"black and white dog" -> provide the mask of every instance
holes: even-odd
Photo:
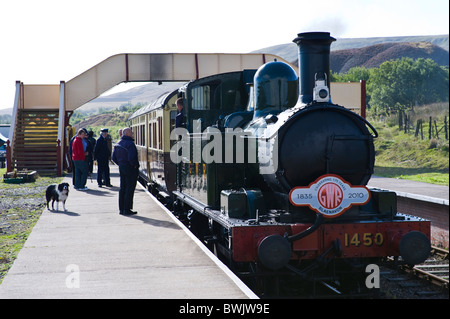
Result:
[[[69,191],[69,184],[67,183],[62,183],[58,185],[57,184],[53,184],[48,186],[46,192],[47,207],[50,211],[49,204],[49,203],[52,199],[52,210],[54,210],[54,203],[56,200],[57,204],[57,211],[59,211],[59,202],[62,202],[63,207],[64,211],[66,211],[65,207],[65,203],[68,197]]]

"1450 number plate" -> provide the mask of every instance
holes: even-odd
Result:
[[[356,246],[354,247],[365,246],[370,247],[374,245],[378,246],[382,246],[384,242],[384,237],[382,233],[372,233],[366,232],[368,233],[352,233],[354,234],[346,233],[344,235],[344,245],[345,247]]]

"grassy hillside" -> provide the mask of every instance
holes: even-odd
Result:
[[[339,38],[331,44],[331,59],[335,59],[339,60],[357,58],[350,63],[357,64],[359,59],[364,59],[364,55],[371,57],[380,54],[378,58],[382,62],[387,60],[400,58],[404,55],[409,56],[408,48],[414,51],[422,51],[419,56],[433,59],[436,57],[440,62],[442,58],[443,50],[447,52],[445,65],[448,65],[449,35],[426,36],[394,37],[358,38]],[[251,53],[270,53],[281,57],[292,63],[297,64],[298,54],[298,49],[296,44],[292,43],[286,43],[272,46],[253,51]],[[427,42],[432,49],[420,50],[417,47],[423,46],[423,44],[412,44],[418,42]],[[332,67],[333,72],[340,72],[338,68]],[[386,48],[386,52],[382,53],[379,48]],[[379,46],[384,43],[387,46]],[[352,57],[355,52],[356,57]],[[333,58],[336,54],[337,58]],[[405,45],[410,47],[405,48]],[[357,50],[364,48],[363,50]],[[416,52],[415,55],[419,54]]]
[[[375,141],[376,156],[375,169],[375,175],[421,181],[436,184],[449,185],[449,141],[445,139],[443,126],[444,124],[444,116],[449,116],[449,103],[440,103],[415,108],[415,112],[410,114],[411,118],[410,122],[416,124],[418,119],[423,119],[423,130],[424,140],[421,136],[415,137],[415,127],[411,127],[409,133],[405,133],[404,129],[399,130],[397,116],[381,119],[370,119],[372,123],[378,131],[379,136]],[[434,128],[434,119],[436,119],[438,130],[440,129],[439,138],[433,136],[429,140],[429,117],[432,116]]]
[[[404,57],[408,57],[414,60],[421,58],[425,59],[429,58],[436,62],[440,66],[449,66],[449,52],[440,47],[427,42],[409,42],[407,43],[386,43],[374,45],[362,48],[333,51],[330,56],[330,68],[336,73],[347,73],[351,68],[361,66],[367,68],[374,68],[379,67],[382,63],[386,61],[399,59]]]
[[[70,123],[76,130],[76,131],[80,128],[85,128],[94,132],[94,137],[98,138],[100,130],[103,128],[109,128],[109,133],[114,141],[119,141],[118,130],[122,129],[128,125],[127,123],[128,117],[132,114],[132,110],[120,112],[121,111],[107,111],[107,113],[98,114],[87,116],[80,115],[76,118],[71,119]]]
[[[360,48],[368,46],[375,45],[382,43],[388,43],[411,42],[428,42],[440,47],[449,52],[449,35],[447,34],[445,35],[421,36],[412,36],[390,37],[380,37],[358,38],[338,38],[337,41],[333,42],[331,49],[334,50],[342,50],[356,48]]]

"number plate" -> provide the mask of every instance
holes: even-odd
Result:
[[[368,247],[377,246],[382,246],[384,243],[384,238],[383,234],[378,232],[376,233],[364,232],[366,233],[360,233],[356,232],[358,233],[345,233],[344,236],[344,243],[343,243],[345,247],[357,247],[364,246]]]

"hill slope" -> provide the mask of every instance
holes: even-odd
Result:
[[[101,107],[108,110],[113,109],[117,109],[120,105],[131,103],[129,104],[135,105],[139,103],[144,104],[152,102],[166,92],[170,92],[182,86],[183,82],[163,82],[160,86],[157,82],[152,82],[117,93],[112,94],[105,96],[101,96],[87,103],[80,108],[81,110],[86,111],[94,110]]]
[[[440,47],[449,52],[449,34],[446,35],[420,36],[413,36],[391,37],[382,37],[360,38],[347,38],[337,39],[337,41],[333,42],[331,46],[332,51],[364,47],[384,43],[389,43],[412,42],[428,42]]]
[[[103,113],[87,117],[86,119],[74,124],[76,131],[80,128],[89,128],[108,127],[116,126],[118,122],[126,122],[131,114],[125,113],[118,113],[120,114],[112,113]]]
[[[424,58],[430,58],[435,61],[438,65],[445,66],[449,66],[449,52],[439,47],[428,42],[410,42],[406,43],[387,43],[374,45],[362,48],[354,49],[339,50],[331,52],[330,59],[330,68],[336,73],[345,73],[353,67],[362,66],[368,68],[372,68],[377,67],[385,61],[399,59],[404,57],[408,57],[413,59]]]
[[[331,44],[331,68],[335,73],[345,72],[352,67],[357,66],[361,66],[367,63],[366,67],[374,67],[379,66],[382,62],[403,57],[410,57],[415,59],[421,57],[426,58],[430,58],[440,65],[449,65],[449,35],[442,35],[440,36],[430,36],[371,38],[339,39]],[[254,53],[268,53],[277,55],[296,65],[297,65],[298,55],[297,45],[293,43],[289,43],[269,47],[254,51]]]

